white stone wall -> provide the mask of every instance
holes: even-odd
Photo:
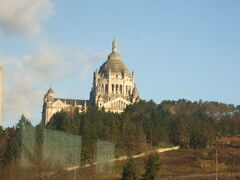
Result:
[[[95,83],[93,83],[95,87],[93,89],[95,96],[95,105],[99,108],[100,108],[104,107],[105,111],[118,112],[118,113],[123,112],[127,105],[131,104],[131,95],[132,95],[135,84],[134,83],[134,78],[133,74],[130,74],[125,72],[124,74],[120,73],[110,72],[107,76],[103,74],[98,72],[98,70],[96,70],[94,75]],[[118,97],[122,97],[119,99],[115,102]]]
[[[43,114],[43,120],[44,124],[47,124],[51,118],[54,114],[61,111],[62,110],[70,110],[74,108],[79,108],[79,112],[81,113],[81,112],[86,110],[84,106],[85,105],[78,105],[76,104],[72,105],[66,104],[66,101],[58,99],[54,99],[54,91],[50,89],[48,91],[44,97]]]
[[[67,104],[63,104],[59,106],[60,105],[56,105],[53,103],[54,104],[49,104],[46,109],[46,116],[45,123],[46,125],[54,114],[61,111],[62,110],[69,110],[74,107],[75,108],[79,108],[79,111],[81,114],[83,106],[81,105],[76,105],[72,106]]]
[[[114,95],[120,95],[129,96],[129,90],[131,94],[134,87],[134,79],[130,74],[126,75],[126,77],[122,77],[122,75],[115,73],[111,73],[108,78],[104,77],[103,75],[99,74],[96,75],[97,80],[96,89],[96,94],[101,95],[108,94],[109,96]],[[114,84],[114,89],[113,87]],[[107,86],[107,91],[106,89]]]

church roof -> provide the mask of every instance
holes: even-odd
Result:
[[[100,68],[99,72],[102,73],[106,73],[110,71],[113,72],[124,72],[124,71],[128,72],[128,68],[127,67],[123,62],[121,59],[120,55],[117,51],[117,42],[118,41],[114,40],[112,46],[112,52],[109,54],[108,59],[107,61],[103,63],[103,64]]]
[[[54,101],[60,100],[61,101],[64,103],[66,103],[68,105],[84,105],[85,101],[87,105],[89,104],[89,100],[85,100],[71,99],[66,99],[58,98],[54,98]]]

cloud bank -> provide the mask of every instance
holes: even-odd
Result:
[[[5,34],[9,35],[11,34],[29,36],[34,36],[38,34],[41,30],[41,22],[54,14],[53,4],[48,0],[1,0],[0,5],[0,30],[2,30]]]
[[[53,46],[45,45],[34,55],[25,56],[18,58],[14,57],[10,57],[0,56],[0,60],[1,64],[4,68],[4,120],[8,121],[13,119],[16,122],[11,122],[10,124],[15,124],[22,113],[26,115],[26,116],[32,120],[33,116],[39,118],[34,120],[34,123],[38,122],[41,118],[41,109],[43,100],[43,96],[50,84],[54,83],[57,81],[63,81],[63,84],[65,78],[77,77],[84,78],[85,73],[92,71],[98,62],[103,59],[106,53],[93,53],[93,55],[84,55],[81,51],[71,52],[64,48]],[[6,126],[6,122],[3,124]],[[7,126],[9,123],[7,121]]]

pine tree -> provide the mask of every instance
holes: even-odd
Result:
[[[158,154],[151,154],[151,156],[150,154],[146,163],[145,170],[145,174],[143,176],[143,180],[152,180],[156,179],[157,172],[159,171],[160,167],[160,158]]]
[[[137,178],[137,168],[135,162],[133,158],[130,158],[126,165],[124,166],[122,174],[122,180],[136,180]]]

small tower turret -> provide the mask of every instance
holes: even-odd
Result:
[[[87,110],[87,105],[86,101],[84,101],[84,104],[83,109],[85,113]]]
[[[132,102],[134,103],[139,101],[139,94],[137,89],[136,84],[134,84],[134,88],[132,94]]]
[[[54,95],[54,91],[50,86],[50,89],[49,89],[44,97],[44,102],[46,103],[52,101],[53,101]]]
[[[42,114],[42,120],[44,124],[48,124],[47,123],[49,120],[51,116],[51,107],[54,100],[54,91],[50,86],[50,88],[47,92],[44,97],[43,109]]]

